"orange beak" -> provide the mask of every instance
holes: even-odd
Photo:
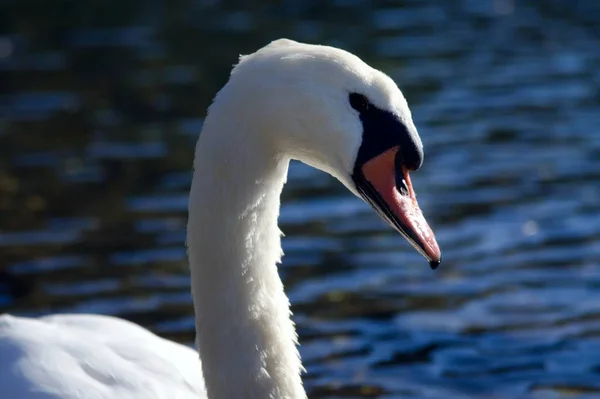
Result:
[[[398,153],[399,147],[395,146],[365,162],[361,169],[362,175],[355,179],[358,190],[365,200],[371,204],[383,218],[406,238],[429,262],[433,270],[441,263],[441,252],[436,240],[435,236],[423,215],[418,204],[414,190],[412,186],[408,170],[402,163]]]

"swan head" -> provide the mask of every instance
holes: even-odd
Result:
[[[351,53],[332,47],[306,44],[286,39],[278,39],[252,54],[240,57],[240,62],[232,71],[230,81],[223,91],[234,91],[234,97],[244,103],[236,109],[247,114],[245,120],[252,120],[265,145],[271,146],[277,154],[303,162],[333,175],[351,191],[371,205],[383,219],[404,236],[429,262],[433,269],[441,263],[441,253],[433,233],[419,208],[408,172],[419,170],[423,162],[423,147],[404,96],[392,79],[382,72],[371,67]]]

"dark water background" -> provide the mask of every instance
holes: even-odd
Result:
[[[208,103],[225,81],[239,53],[249,53],[278,37],[341,46],[391,75],[405,92],[426,149],[425,166],[412,177],[422,206],[438,236],[445,262],[434,274],[420,256],[365,205],[324,174],[294,163],[284,197],[281,219],[286,254],[281,271],[298,323],[307,390],[313,398],[600,398],[600,2],[479,0],[425,1],[278,1],[140,0],[3,0],[0,10],[0,311],[34,316],[51,312],[88,312],[112,314],[135,321],[168,338],[185,343],[193,342],[193,321],[184,240],[192,150]]]

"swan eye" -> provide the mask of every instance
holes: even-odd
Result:
[[[350,93],[349,98],[350,105],[351,105],[353,109],[357,110],[359,112],[364,112],[368,110],[370,106],[370,103],[366,96],[363,95],[358,93]]]

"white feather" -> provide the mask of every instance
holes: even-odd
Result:
[[[196,148],[194,176],[190,193],[188,233],[187,239],[196,324],[198,351],[160,338],[139,326],[112,317],[88,315],[59,315],[33,319],[0,316],[0,397],[8,399],[186,399],[190,398],[253,399],[306,398],[300,375],[302,367],[296,346],[297,338],[287,299],[276,268],[281,256],[280,233],[277,224],[281,191],[286,180],[289,159],[297,159],[332,174],[356,194],[351,178],[352,169],[362,138],[362,126],[357,114],[348,103],[348,92],[361,91],[376,105],[394,112],[407,123],[413,122],[401,92],[389,77],[372,68],[350,53],[330,47],[304,44],[281,38],[250,55],[241,57],[230,78],[211,106]]]
[[[206,397],[197,352],[190,348],[161,338],[133,323],[113,317],[96,315],[56,315],[37,318],[19,318],[3,314],[0,318],[0,397],[10,399],[76,399],[165,398],[196,399]]]

